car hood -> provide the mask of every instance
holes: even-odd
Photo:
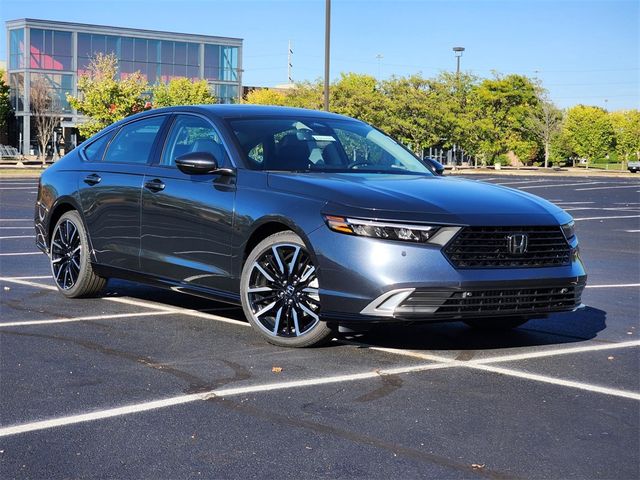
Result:
[[[417,221],[472,225],[543,225],[565,223],[571,220],[570,216],[560,208],[541,198],[521,191],[478,181],[447,177],[389,174],[343,173],[281,173],[269,173],[269,188],[276,190],[326,200],[325,213],[337,215],[362,216],[379,219]]]

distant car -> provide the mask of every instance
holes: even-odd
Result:
[[[628,170],[633,173],[638,173],[636,172],[640,171],[640,161],[633,161],[628,163]]]
[[[462,321],[479,328],[513,328],[531,319],[578,308],[586,279],[571,216],[555,205],[524,192],[476,181],[436,176],[431,168],[406,148],[370,125],[344,116],[309,110],[241,105],[216,105],[157,109],[126,118],[94,136],[41,174],[35,211],[36,245],[49,255],[54,280],[60,292],[67,297],[96,296],[110,277],[138,280],[179,291],[241,305],[252,327],[273,344],[302,347],[319,344],[331,338],[340,325],[352,329],[371,322]]]

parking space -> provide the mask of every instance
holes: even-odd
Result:
[[[32,224],[35,179],[0,179],[0,392],[0,474],[3,478],[86,477],[144,478],[209,477],[330,477],[402,478],[429,477],[637,478],[640,474],[640,234],[640,183],[634,178],[471,176],[473,180],[485,180],[545,197],[573,214],[589,276],[584,309],[530,322],[512,332],[478,333],[458,323],[376,328],[367,333],[340,336],[325,348],[295,350],[272,347],[251,331],[239,308],[124,281],[110,281],[102,299],[66,300],[54,290],[46,256],[35,252]]]

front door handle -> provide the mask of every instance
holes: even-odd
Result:
[[[147,182],[145,182],[144,187],[149,190],[153,192],[158,192],[163,190],[167,186],[159,179],[155,179]]]
[[[97,174],[93,173],[88,175],[84,178],[84,182],[89,185],[92,186],[97,184],[101,182],[101,177]]]

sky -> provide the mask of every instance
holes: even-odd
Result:
[[[382,79],[419,73],[428,77],[455,70],[454,46],[466,47],[461,62],[461,70],[483,77],[490,77],[496,72],[501,74],[518,73],[539,79],[553,101],[562,108],[578,104],[597,105],[611,110],[640,108],[640,0],[465,0],[434,1],[426,0],[333,0],[331,26],[331,77],[336,78],[342,72],[366,73]],[[272,86],[287,82],[287,48],[290,40],[293,48],[293,77],[295,81],[314,80],[323,77],[325,0],[234,0],[0,0],[0,19],[34,18],[244,38],[243,85]],[[0,59],[6,60],[6,35],[0,35]]]

